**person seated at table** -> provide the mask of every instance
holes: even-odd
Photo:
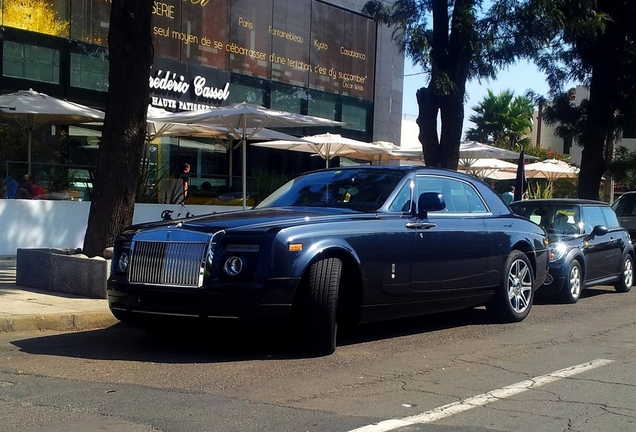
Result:
[[[47,193],[45,189],[38,184],[33,176],[27,173],[23,176],[22,183],[28,186],[26,189],[30,194],[32,199],[39,199],[43,198]]]
[[[17,192],[18,186],[18,182],[9,175],[3,172],[0,176],[0,198],[14,199]]]

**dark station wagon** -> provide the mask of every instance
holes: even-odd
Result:
[[[249,323],[290,323],[302,333],[302,342],[311,353],[328,355],[335,350],[337,326],[483,306],[502,322],[522,321],[530,312],[536,288],[547,278],[548,254],[546,233],[535,224],[511,212],[494,191],[480,179],[453,171],[421,167],[367,166],[328,169],[305,174],[285,184],[256,207],[245,211],[220,213],[134,226],[122,231],[115,244],[108,287],[108,304],[115,317],[154,329],[172,319],[201,322],[228,318]]]
[[[612,208],[615,212],[618,218],[619,223],[628,231],[633,243],[636,239],[636,191],[631,191],[622,194],[612,205]]]
[[[619,225],[616,214],[607,203],[593,200],[567,199],[537,199],[511,203],[511,208],[518,214],[528,218],[545,229],[550,240],[550,274],[540,291],[550,297],[555,297],[566,303],[576,303],[585,288],[597,285],[613,285],[618,292],[626,292],[630,290],[634,280],[634,251],[629,233]]]

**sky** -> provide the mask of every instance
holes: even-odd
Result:
[[[544,74],[538,70],[534,64],[523,61],[499,72],[497,79],[480,83],[475,80],[467,83],[467,101],[465,105],[465,114],[463,132],[475,125],[467,119],[475,113],[471,108],[479,104],[487,95],[489,88],[496,95],[506,90],[511,90],[516,95],[524,95],[527,89],[532,89],[536,94],[547,95],[548,89]],[[406,147],[416,147],[420,145],[417,139],[418,127],[415,121],[417,117],[418,108],[415,96],[417,89],[426,85],[426,75],[420,73],[422,69],[412,66],[410,59],[405,59],[405,73],[403,90],[404,94],[403,105],[402,135],[401,146]]]

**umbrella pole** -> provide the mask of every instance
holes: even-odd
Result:
[[[234,140],[233,138],[229,138],[229,168],[229,182],[228,186],[231,188],[233,184],[233,156],[234,144]]]
[[[246,143],[245,134],[242,141],[242,174],[243,172],[242,179],[242,194],[243,210],[246,210],[247,207],[246,202],[247,196],[246,192],[247,178],[246,174],[247,172]]]
[[[247,197],[246,189],[247,183],[247,168],[246,145],[247,145],[246,140],[246,119],[247,118],[243,117],[242,132],[242,141],[241,145],[242,151],[242,196],[243,210],[247,209],[246,201]]]
[[[32,153],[32,131],[28,129],[28,149],[27,170],[27,174],[31,174]]]

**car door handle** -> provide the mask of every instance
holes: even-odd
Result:
[[[435,223],[427,222],[409,222],[407,223],[406,224],[406,228],[411,228],[415,229],[420,228],[429,229],[437,226],[436,225]]]

